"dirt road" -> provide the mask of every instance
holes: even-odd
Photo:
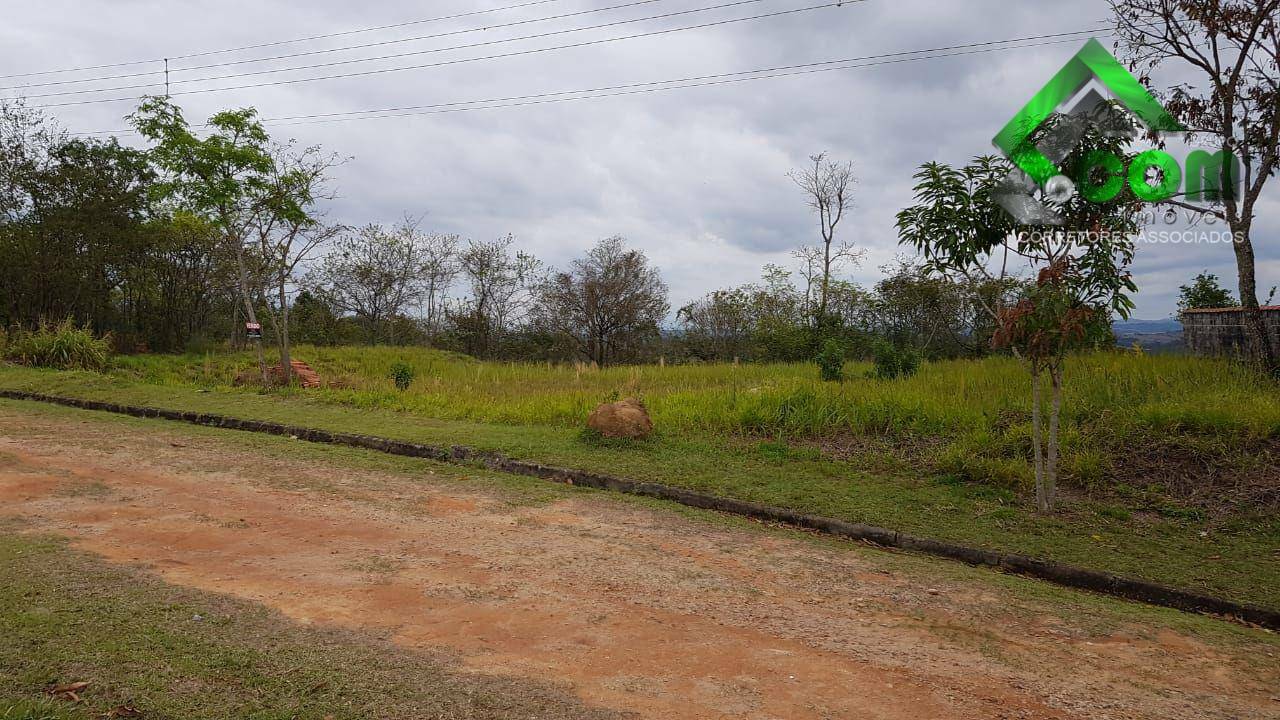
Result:
[[[170,582],[233,595],[270,605],[299,622],[329,623],[387,633],[405,647],[451,649],[471,671],[566,681],[587,703],[655,718],[966,718],[1280,718],[1280,652],[1273,637],[1208,630],[1202,635],[1162,628],[1164,622],[1187,625],[1176,613],[1144,609],[933,560],[813,541],[788,532],[742,526],[594,493],[564,490],[536,502],[487,476],[460,482],[456,470],[419,463],[416,471],[360,469],[357,456],[294,452],[288,441],[63,412],[28,412],[14,403],[0,407],[0,514],[22,517],[29,531],[61,533],[113,562],[141,564]]]

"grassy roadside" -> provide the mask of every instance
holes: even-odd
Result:
[[[1075,499],[1063,513],[1047,519],[1033,515],[1011,492],[984,485],[957,482],[953,477],[920,477],[888,459],[872,467],[833,460],[783,444],[745,444],[669,433],[649,442],[606,447],[586,443],[571,428],[487,424],[433,419],[383,408],[353,409],[314,399],[154,385],[125,378],[84,373],[59,373],[8,367],[0,368],[0,386],[133,404],[212,412],[439,444],[466,444],[533,460],[612,473],[739,497],[1000,550],[1026,553],[1271,606],[1280,606],[1280,522],[1273,516],[1239,518],[1216,524],[1191,514],[1181,517],[1150,512],[1137,499],[1132,506]]]
[[[51,538],[16,534],[13,527],[0,527],[0,686],[0,720],[83,720],[106,717],[206,719],[302,720],[428,717],[504,718],[606,718],[611,714],[584,708],[564,690],[527,681],[494,678],[450,670],[447,658],[401,650],[373,637],[338,630],[303,627],[259,605],[167,585],[130,569],[106,565]],[[77,693],[84,703],[46,696],[47,689],[79,682],[91,683]]]

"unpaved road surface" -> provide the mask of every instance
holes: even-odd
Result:
[[[167,581],[262,602],[300,622],[333,624],[386,634],[405,647],[451,650],[470,671],[565,682],[589,704],[655,718],[849,718],[868,719],[991,718],[1280,718],[1280,650],[1262,631],[1192,633],[1161,628],[1177,614],[1143,610],[941,562],[848,545],[816,542],[788,532],[716,522],[597,493],[557,491],[549,501],[524,501],[490,476],[460,482],[457,470],[421,463],[416,471],[360,469],[357,456],[328,457],[289,450],[298,443],[67,412],[44,412],[0,404],[0,514],[21,517],[26,531],[58,533],[113,562],[142,565]]]

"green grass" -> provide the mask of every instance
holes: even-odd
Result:
[[[391,403],[345,404],[331,391],[264,394],[227,389],[211,382],[207,389],[163,376],[141,377],[127,368],[109,376],[0,367],[0,386],[118,402],[211,412],[438,444],[464,444],[557,465],[594,470],[737,497],[974,545],[1040,556],[1265,605],[1280,606],[1280,522],[1274,513],[1211,518],[1137,488],[1120,497],[1070,497],[1063,511],[1049,518],[1036,515],[1019,492],[903,461],[891,451],[867,451],[847,460],[830,458],[788,438],[747,439],[737,434],[665,431],[648,442],[607,445],[584,440],[576,424],[515,424],[444,419]],[[733,372],[723,367],[666,369],[679,376]],[[473,363],[479,373],[534,372],[534,368],[509,368]],[[175,368],[188,367],[177,359],[134,361]],[[610,370],[616,376],[626,378],[628,371]],[[440,363],[465,364],[440,356]],[[803,382],[797,367],[792,382]],[[933,365],[925,373],[945,371]],[[1168,511],[1156,512],[1155,501]]]
[[[1006,358],[926,364],[915,377],[893,380],[871,379],[869,364],[849,364],[844,383],[820,383],[815,366],[806,364],[653,366],[606,368],[480,362],[463,356],[416,348],[298,348],[296,352],[326,378],[344,386],[307,392],[310,399],[360,409],[384,408],[430,418],[511,425],[576,429],[598,403],[632,395],[643,397],[661,434],[720,438],[740,437],[812,440],[848,437],[871,437],[911,445],[927,439],[928,456],[910,458],[970,479],[1023,487],[1031,480],[1029,381],[1019,362]],[[1117,352],[1088,354],[1071,359],[1063,415],[1064,474],[1081,487],[1102,483],[1118,474],[1131,449],[1152,441],[1181,443],[1182,439],[1212,438],[1218,445],[1212,461],[1233,463],[1243,449],[1280,437],[1280,385],[1236,364],[1223,361]],[[168,387],[228,388],[236,373],[253,364],[249,353],[119,357],[113,376]],[[396,391],[389,373],[398,362],[413,368],[416,378],[405,392]]]
[[[121,706],[134,707],[146,718],[300,720],[430,717],[503,718],[517,717],[604,718],[610,714],[585,709],[564,690],[521,680],[500,679],[453,670],[443,658],[401,650],[374,638],[350,632],[302,627],[261,606],[217,595],[172,587],[125,568],[107,566],[52,539],[15,534],[12,527],[0,529],[0,720],[90,720]],[[44,697],[46,688],[82,681],[91,682],[80,694],[84,704]]]

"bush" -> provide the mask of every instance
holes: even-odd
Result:
[[[88,327],[78,328],[70,318],[55,326],[42,322],[35,331],[18,330],[10,337],[4,351],[4,358],[11,362],[24,365],[64,370],[77,369],[100,371],[106,369],[111,357],[111,338],[109,334],[97,339]]]
[[[403,392],[409,388],[415,378],[416,374],[412,366],[402,361],[397,361],[392,365],[389,376],[394,382],[397,389]]]
[[[911,348],[900,348],[885,340],[879,340],[873,344],[872,349],[874,364],[874,376],[879,379],[893,379],[901,377],[909,377],[915,375],[919,368],[921,361],[921,356],[917,351]]]
[[[829,338],[823,342],[821,350],[814,360],[819,366],[821,379],[828,382],[840,382],[843,378],[843,369],[846,359],[844,346],[837,340],[833,338]]]

